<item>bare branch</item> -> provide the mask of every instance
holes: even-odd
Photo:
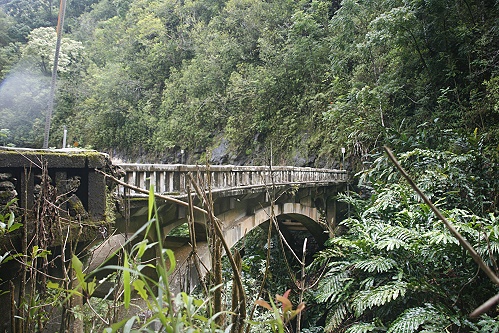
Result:
[[[499,285],[499,279],[489,266],[488,266],[472,246],[456,229],[452,223],[445,218],[438,208],[436,208],[429,198],[420,190],[413,180],[402,167],[390,149],[386,145],[384,148],[390,159],[392,161],[403,176],[423,200],[444,224],[451,233],[459,242],[464,249],[470,254],[473,259],[494,284]],[[499,301],[499,293],[483,304],[470,314],[470,317],[477,317],[484,313],[495,304]]]
[[[388,155],[391,160],[403,176],[423,200],[444,224],[454,237],[458,240],[462,247],[466,249],[473,259],[490,279],[494,284],[499,285],[499,279],[486,263],[482,259],[480,256],[467,240],[459,233],[452,223],[445,218],[438,208],[436,208],[429,198],[421,191],[412,179],[402,167],[392,152],[388,147],[384,146],[384,148]]]

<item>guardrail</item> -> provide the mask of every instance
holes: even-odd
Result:
[[[248,187],[255,187],[274,184],[326,183],[337,184],[347,182],[347,170],[321,169],[302,167],[278,166],[271,167],[267,166],[246,166],[220,165],[206,166],[171,164],[117,164],[125,171],[124,182],[143,189],[148,189],[152,183],[156,192],[167,194],[186,194],[189,172],[196,178],[198,173],[206,181],[208,172],[210,173],[212,190]],[[121,185],[118,189],[118,193],[125,194],[125,188]],[[127,195],[136,195],[133,190]]]

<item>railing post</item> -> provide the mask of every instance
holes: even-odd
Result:
[[[180,188],[180,173],[177,168],[177,170],[173,171],[173,177],[171,187],[171,192],[177,192]]]
[[[192,170],[196,170],[200,173],[200,177],[204,179],[206,185],[208,176],[207,172],[210,172],[211,182],[211,187],[215,190],[219,189],[234,188],[241,186],[256,186],[269,185],[272,181],[278,184],[308,182],[345,182],[347,178],[346,173],[342,170],[316,169],[308,167],[292,167],[278,166],[271,168],[267,166],[213,166],[207,169],[198,167],[183,165],[151,165],[123,164],[125,171],[125,182],[135,186],[147,189],[151,183],[154,185],[157,192],[164,193],[177,193],[181,194],[185,193],[187,181],[187,173]],[[121,195],[125,193],[123,188],[120,186],[118,190]]]
[[[165,173],[164,171],[157,171],[157,184],[158,192],[161,193],[165,193],[166,191],[166,187],[165,189],[166,184]]]
[[[182,166],[180,167],[181,171],[180,185],[179,192],[181,193],[185,193],[187,192],[186,187],[187,189],[187,185],[188,177],[187,178],[188,169],[184,166]]]

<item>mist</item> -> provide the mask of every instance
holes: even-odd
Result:
[[[50,77],[44,76],[41,72],[26,64],[21,63],[14,68],[0,84],[0,129],[9,129],[9,135],[5,141],[9,144],[19,147],[41,148],[43,141],[45,117],[50,89]]]

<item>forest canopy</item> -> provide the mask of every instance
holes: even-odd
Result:
[[[212,163],[265,163],[259,156],[272,147],[277,163],[317,166],[336,166],[343,146],[356,162],[384,143],[393,142],[394,135],[412,139],[429,133],[434,139],[447,130],[465,136],[476,131],[487,136],[487,145],[497,148],[499,109],[498,3],[494,1],[407,0],[385,1],[330,1],[188,0],[179,2],[171,0],[88,0],[68,2],[62,54],[65,61],[59,68],[58,85],[50,145],[60,147],[64,125],[68,128],[69,142],[103,151],[115,151],[125,158],[133,159],[143,155],[160,162],[175,162],[175,151],[185,150],[191,163],[213,155]],[[3,80],[0,96],[0,127],[9,131],[8,143],[18,146],[39,147],[42,143],[44,114],[55,41],[52,30],[57,21],[58,2],[20,0],[3,2],[0,6],[0,68]],[[423,143],[429,147],[440,147],[446,143],[433,140]]]

